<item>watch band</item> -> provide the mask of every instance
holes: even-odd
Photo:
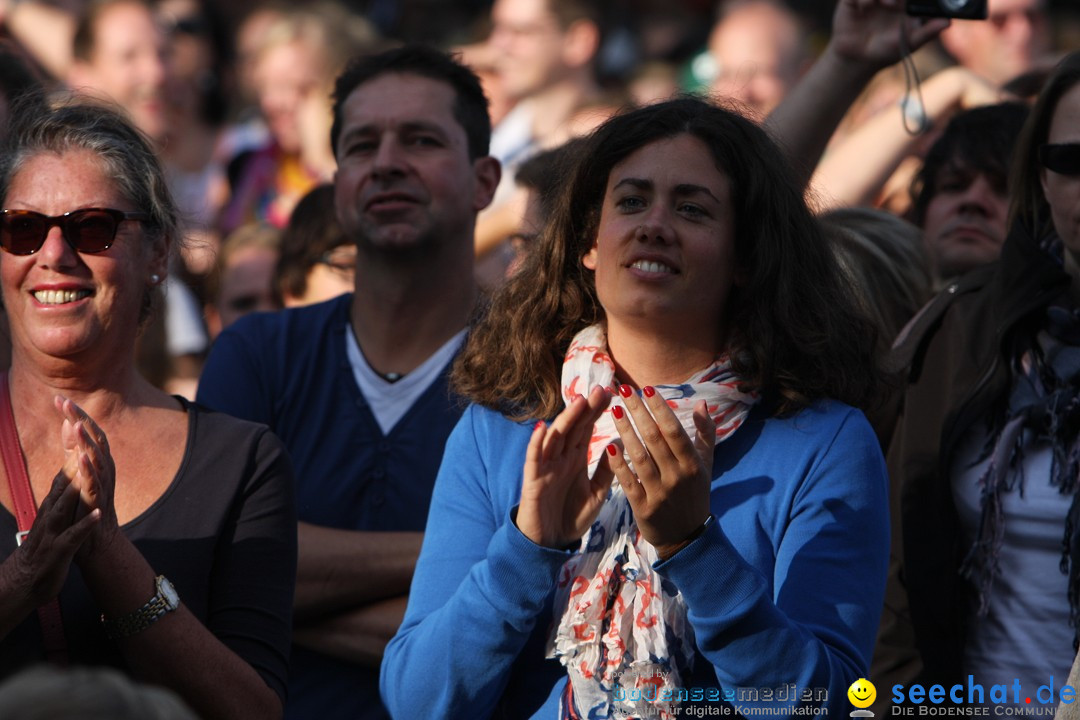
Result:
[[[107,637],[113,640],[129,637],[144,631],[166,614],[176,610],[179,606],[179,598],[170,581],[162,575],[158,575],[155,579],[156,592],[146,604],[134,611],[115,619],[109,619],[102,615],[102,621]]]

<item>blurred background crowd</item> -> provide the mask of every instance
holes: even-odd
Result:
[[[543,199],[558,183],[561,146],[622,108],[654,102],[680,92],[709,93],[764,121],[797,83],[829,41],[833,0],[608,0],[602,3],[567,0],[377,0],[293,2],[7,0],[0,4],[0,112],[6,112],[25,90],[69,88],[120,104],[159,149],[186,220],[186,243],[164,287],[166,310],[142,336],[142,369],[162,387],[192,398],[202,361],[216,333],[245,313],[315,302],[352,289],[355,252],[337,228],[332,207],[333,156],[327,141],[331,82],[349,57],[415,40],[458,51],[484,81],[495,129],[491,151],[503,164],[504,176],[494,203],[480,215],[476,237],[479,279],[491,288],[513,267],[544,219]],[[1080,46],[1080,7],[1069,0],[991,0],[988,20],[955,22],[939,39],[915,52],[910,63],[881,70],[846,111],[809,180],[809,194],[821,212],[851,207],[882,208],[923,228],[923,241],[900,243],[910,262],[888,265],[919,277],[888,327],[897,330],[940,281],[994,258],[1004,236],[1006,156],[1025,113],[1022,104],[971,117],[922,165],[952,116],[977,107],[1031,98],[1060,53]],[[981,236],[949,244],[963,207],[963,233]],[[798,105],[784,119],[798,131]],[[912,93],[913,76],[923,83]]]

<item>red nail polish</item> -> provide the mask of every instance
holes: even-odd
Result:
[[[619,385],[619,391],[622,396],[628,398],[633,394],[633,390],[630,386],[626,384]]]
[[[532,429],[535,431],[545,424],[543,420],[538,420]]]
[[[612,413],[615,419],[619,420],[623,419],[625,413],[622,407],[618,405],[614,405],[612,408]]]
[[[655,393],[655,389],[651,386],[645,386],[642,391],[646,397],[652,397]]]
[[[608,454],[613,457],[617,455],[618,451],[615,444],[608,444],[606,447]]]

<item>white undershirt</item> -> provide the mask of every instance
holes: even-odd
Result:
[[[384,435],[388,435],[392,429],[439,376],[455,355],[463,342],[467,331],[462,329],[419,366],[395,382],[389,382],[372,369],[363,355],[351,327],[347,327],[347,355],[357,383]]]

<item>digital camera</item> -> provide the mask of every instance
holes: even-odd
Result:
[[[906,14],[917,16],[942,17],[973,20],[983,20],[987,18],[987,0],[906,0]]]

